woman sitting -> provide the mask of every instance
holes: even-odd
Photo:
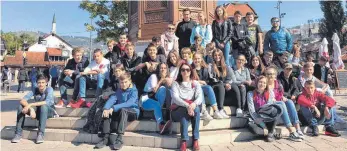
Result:
[[[219,113],[219,111],[217,107],[216,98],[215,94],[212,87],[209,85],[208,84],[211,77],[210,75],[211,69],[208,65],[207,66],[203,59],[203,55],[200,53],[195,53],[193,56],[193,62],[192,67],[193,65],[194,70],[197,74],[199,79],[198,81],[200,84],[202,88],[205,97],[206,95],[207,97],[209,102],[207,103],[210,104],[214,112],[216,112],[216,117],[220,118],[219,119],[223,118]],[[209,121],[213,119],[207,111],[206,108],[206,103],[207,105],[206,99],[204,99],[202,105],[202,117],[200,117],[206,121]]]
[[[200,148],[198,143],[199,135],[200,113],[199,105],[203,102],[203,94],[201,86],[199,82],[195,80],[197,76],[193,73],[190,65],[184,62],[180,67],[179,72],[179,76],[178,74],[177,81],[172,82],[172,98],[171,111],[172,119],[177,122],[180,122],[180,126],[181,138],[182,139],[180,149],[182,151],[187,151],[187,141],[189,140],[188,131],[188,124],[190,121],[192,125],[193,139],[193,150],[199,150]]]
[[[216,95],[216,97],[218,101],[217,103],[219,112],[223,117],[224,118],[229,118],[229,116],[225,113],[224,108],[224,103],[226,96],[226,94],[231,94],[229,93],[234,92],[236,94],[237,102],[241,101],[240,92],[238,86],[234,83],[235,79],[235,77],[233,71],[230,67],[227,66],[224,59],[223,53],[221,50],[217,49],[213,52],[213,62],[211,66],[212,71],[210,73],[212,77],[210,86],[211,85],[212,86]],[[214,116],[216,119],[218,116],[216,113]],[[227,103],[231,104],[231,101]]]
[[[244,66],[246,61],[246,57],[243,55],[239,55],[236,61],[236,69],[234,72],[235,78],[235,82],[238,86],[241,96],[241,102],[238,103],[238,107],[236,111],[236,117],[243,117],[243,110],[245,109],[246,97],[246,93],[250,88],[251,83],[252,83],[249,70],[245,67]]]
[[[156,121],[157,122],[159,126],[160,134],[163,134],[171,124],[171,121],[169,120],[166,122],[164,122],[162,114],[162,107],[165,102],[167,93],[167,87],[171,86],[172,81],[169,77],[167,64],[163,63],[160,63],[156,73],[151,75],[148,80],[144,88],[144,92],[147,93],[149,98],[143,100],[142,104],[142,108],[145,110],[149,110],[149,111],[153,110]]]
[[[257,86],[254,83],[254,81],[258,79],[259,76],[264,75],[265,70],[265,66],[264,66],[260,57],[258,56],[252,56],[251,58],[251,62],[249,62],[248,67],[250,72],[250,76],[253,83],[252,85]]]
[[[169,52],[167,62],[169,69],[169,77],[175,80],[176,80],[177,76],[178,76],[179,68],[182,62],[182,60],[181,60],[179,55],[178,52],[174,51],[170,51],[170,54]]]

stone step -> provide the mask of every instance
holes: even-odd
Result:
[[[249,124],[248,127],[253,133],[254,134],[258,135],[259,136],[266,136],[268,134],[268,130],[267,129],[263,129],[254,124]],[[276,126],[275,131],[276,129],[276,133],[278,133],[282,134],[283,137],[288,137],[290,133],[289,132],[285,126]],[[304,134],[308,134],[312,132],[312,129],[308,126],[302,126],[301,129]],[[318,128],[320,133],[322,133],[324,130],[324,125],[319,125]]]
[[[61,116],[64,117],[86,117],[88,113],[89,109],[90,108],[56,108],[57,113]],[[224,109],[226,111],[227,115],[236,115],[236,107],[230,106],[225,106]],[[154,119],[153,111],[146,111],[142,113],[145,115],[142,115],[146,118]],[[207,107],[207,109],[211,116],[212,114],[213,116],[213,110],[211,107]],[[93,99],[92,98],[88,98],[85,100],[89,101],[93,101]],[[163,109],[163,114],[165,113],[165,109]]]
[[[136,146],[156,148],[167,148],[172,149],[179,148],[180,142],[180,134],[160,135],[156,133],[144,133],[126,132],[123,137],[124,141],[124,145],[129,146]],[[214,145],[223,144],[240,141],[244,141],[251,140],[256,137],[246,129],[239,129],[235,130],[230,130],[208,131],[200,132],[199,145]],[[95,144],[101,140],[97,134],[91,134],[78,130],[54,129],[46,129],[45,136],[45,141],[61,141],[70,142],[91,143]],[[1,139],[11,139],[14,137],[15,127],[6,126],[1,132]],[[37,129],[31,128],[25,128],[23,131],[23,139],[28,139],[35,140],[37,136]],[[190,147],[192,138],[190,136],[190,141],[187,142]]]
[[[243,118],[237,118],[233,116],[230,117],[232,118],[226,119],[212,120],[208,125],[204,126],[203,125],[203,120],[200,121],[200,130],[203,131],[227,129],[243,128],[245,127],[247,123],[247,119]],[[63,129],[82,129],[85,124],[87,120],[86,118],[70,117],[59,117],[57,118],[51,118],[47,120],[46,124],[46,128]],[[154,121],[149,121],[142,120],[138,121],[134,121],[128,124],[127,128],[126,129],[127,131],[136,132],[140,131],[143,132],[155,132],[159,131],[158,124]],[[35,127],[38,125],[38,121],[30,118],[31,117],[26,117],[25,124],[23,125],[30,127]],[[179,133],[180,131],[180,125],[178,122],[174,122],[171,127],[171,131],[174,133]],[[191,128],[188,130],[191,131]]]

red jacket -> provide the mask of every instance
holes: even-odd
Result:
[[[332,107],[335,105],[335,100],[332,98],[328,96],[327,96],[321,92],[317,91],[315,91],[313,95],[309,96],[306,91],[305,89],[302,94],[299,95],[298,100],[298,104],[299,104],[306,107],[311,107],[313,105],[317,105],[321,102],[325,102],[324,103],[326,106],[331,108]]]

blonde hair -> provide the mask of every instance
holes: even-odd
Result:
[[[75,55],[77,53],[82,53],[83,54],[84,53],[84,49],[81,47],[77,47],[72,50],[72,55]]]
[[[113,40],[108,40],[107,42],[107,46],[112,45],[110,44],[114,45],[117,43]]]
[[[120,76],[119,79],[122,81],[128,79],[131,81],[131,74],[128,72],[126,72]]]
[[[228,15],[226,9],[222,6],[218,6],[215,10],[215,19],[220,20],[227,20],[228,19]],[[219,17],[217,13],[217,11],[219,8],[223,10],[223,18],[219,18]]]
[[[190,48],[188,47],[184,47],[183,49],[182,47],[181,53],[183,54],[187,53],[191,54],[192,52]]]

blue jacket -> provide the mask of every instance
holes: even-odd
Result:
[[[291,53],[293,44],[292,43],[292,37],[290,33],[285,29],[280,27],[278,31],[277,32],[272,29],[266,33],[264,43],[264,51],[270,51],[270,50],[277,54],[281,54],[285,51],[287,51],[290,53]]]
[[[118,111],[122,108],[131,108],[135,110],[137,114],[137,116],[139,116],[138,97],[138,91],[136,88],[135,84],[132,84],[132,87],[124,91],[120,88],[118,88],[114,94],[110,96],[110,97],[107,101],[104,106],[104,109],[110,109],[111,107],[113,108],[113,112],[117,112]]]
[[[210,43],[212,40],[212,30],[211,25],[208,25],[208,24],[204,27],[201,26],[203,25],[198,25],[194,26],[194,28],[192,30],[192,34],[190,36],[190,43],[193,44],[194,44],[195,40],[194,41],[195,36],[199,35],[200,36],[202,37],[202,41],[201,46],[205,48],[206,46],[206,44]]]

